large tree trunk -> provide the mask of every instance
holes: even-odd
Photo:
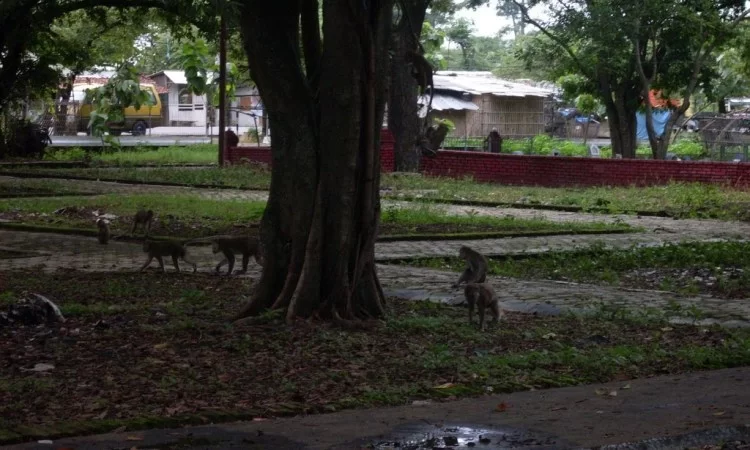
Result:
[[[418,116],[418,85],[412,73],[412,68],[406,56],[406,51],[416,51],[418,46],[417,40],[421,34],[422,27],[429,1],[419,0],[407,0],[402,3],[402,8],[408,8],[402,15],[401,21],[393,31],[391,44],[392,62],[390,73],[390,90],[388,102],[388,126],[394,138],[395,171],[419,171],[421,153],[417,146],[421,122]]]
[[[636,125],[635,110],[629,111],[628,108],[617,108],[612,105],[607,105],[607,110],[613,156],[619,154],[624,158],[635,158],[637,145],[636,135],[637,127]]]
[[[613,90],[611,81],[606,73],[599,76],[599,86],[601,94],[607,113],[609,124],[613,158],[618,154],[625,158],[635,158],[637,145],[636,133],[637,129],[636,120],[636,114],[638,103],[638,91],[635,84],[625,85],[621,83]]]
[[[379,135],[385,103],[391,0],[351,1],[325,0],[323,6],[324,46],[319,46],[317,7],[298,9],[298,0],[271,2],[246,2],[242,11],[241,30],[250,68],[273,125],[272,158],[272,177],[268,202],[261,225],[264,262],[263,272],[250,300],[238,317],[254,315],[268,308],[286,310],[287,320],[315,316],[346,320],[360,318],[381,317],[384,313],[385,301],[377,276],[374,261],[374,246],[379,218]],[[300,13],[308,73],[302,73],[298,52]]]

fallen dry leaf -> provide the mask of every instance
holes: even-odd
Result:
[[[508,409],[508,405],[504,402],[500,402],[495,408],[495,412],[504,412]]]
[[[139,436],[129,435],[131,436],[127,436],[126,440],[131,441],[142,441],[143,439],[143,437]]]
[[[631,385],[630,384],[626,384],[626,385],[619,388],[622,390],[627,390],[631,388]]]
[[[725,414],[725,411],[721,411],[713,413],[714,416],[721,416]]]
[[[432,387],[435,389],[445,389],[450,388],[455,386],[455,383],[449,383],[451,382]]]

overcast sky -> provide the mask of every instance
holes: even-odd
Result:
[[[462,9],[456,13],[456,17],[461,18],[465,18],[474,22],[476,34],[480,36],[495,36],[502,27],[511,27],[511,20],[497,16],[496,10],[497,0],[490,0],[488,4],[475,10],[467,9]],[[532,18],[542,18],[546,17],[543,6],[538,5],[530,9]],[[508,33],[505,37],[512,37],[512,33]],[[452,0],[456,3],[460,3],[460,0]]]
[[[474,11],[470,9],[463,9],[456,13],[456,18],[465,18],[474,22],[476,34],[482,36],[495,36],[500,29],[510,25],[510,21],[504,18],[497,16],[496,11],[496,0],[491,0],[488,5],[478,8]],[[456,0],[453,3],[458,3]]]

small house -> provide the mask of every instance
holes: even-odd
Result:
[[[435,91],[433,96],[431,117],[450,120],[456,126],[451,135],[470,137],[486,137],[495,127],[503,137],[519,138],[535,136],[544,133],[546,121],[545,112],[545,103],[551,99],[554,93],[551,89],[542,88],[520,83],[504,80],[494,76],[491,72],[479,71],[437,71],[433,77]],[[419,101],[424,104],[424,98]]]

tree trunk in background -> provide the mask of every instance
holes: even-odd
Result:
[[[385,303],[374,263],[374,248],[380,212],[379,193],[380,173],[379,136],[385,104],[385,91],[389,64],[388,51],[392,1],[351,2],[336,0],[325,0],[323,4],[323,33],[325,38],[320,55],[306,54],[304,59],[320,63],[316,74],[302,72],[297,46],[289,42],[299,42],[301,13],[305,49],[308,53],[319,51],[317,26],[317,7],[300,9],[298,0],[278,0],[274,2],[245,2],[241,13],[241,30],[252,76],[257,85],[273,127],[272,154],[272,176],[268,202],[261,224],[261,238],[265,263],[254,293],[237,318],[255,315],[268,308],[285,310],[288,322],[300,317],[318,316],[338,320],[362,319],[383,316]]]
[[[64,135],[67,130],[67,117],[70,98],[72,94],[73,87],[77,74],[74,72],[67,76],[62,86],[58,89],[56,98],[55,99],[55,116],[54,129],[56,135]]]
[[[623,82],[613,84],[606,74],[599,77],[599,84],[600,94],[606,108],[610,131],[610,136],[612,148],[612,157],[619,153],[623,158],[636,158],[637,141],[636,135],[637,129],[636,116],[639,100],[639,84],[635,82],[631,83]]]
[[[418,116],[418,85],[411,72],[412,68],[406,58],[406,51],[416,51],[418,47],[417,40],[420,36],[429,0],[405,0],[402,6],[409,9],[402,12],[402,18],[397,26],[393,30],[391,42],[392,62],[390,73],[390,89],[388,101],[388,127],[394,138],[395,170],[417,172],[419,168],[421,156],[417,143],[420,133],[421,120]]]
[[[717,103],[718,113],[722,114],[726,114],[728,111],[727,112],[726,101],[726,97],[722,97],[717,100]]]

